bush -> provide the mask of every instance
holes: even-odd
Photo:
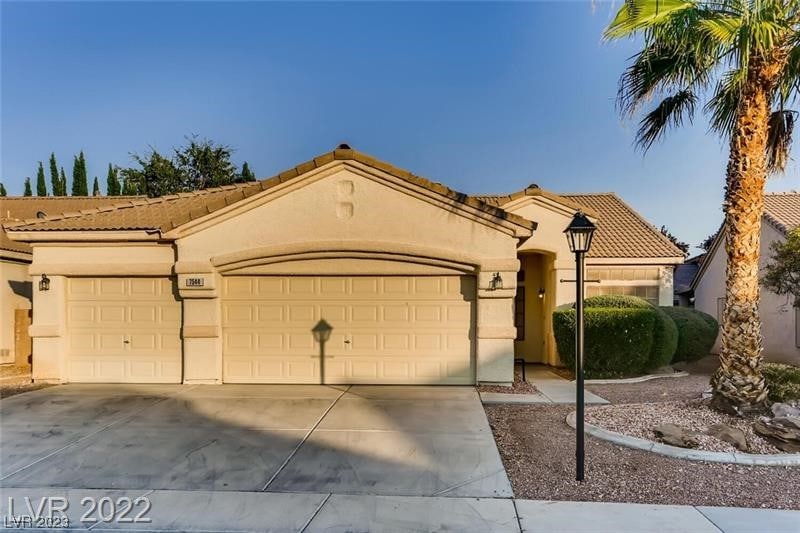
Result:
[[[586,308],[584,314],[584,365],[585,375],[590,378],[618,377],[640,373],[646,368],[650,359],[657,313],[651,308]],[[565,365],[574,367],[575,339],[575,309],[561,309],[553,313],[553,327],[559,356]]]
[[[769,399],[774,402],[788,402],[794,400],[800,400],[800,367],[778,363],[764,363],[762,367],[762,371],[767,383],[769,390]]]
[[[589,298],[585,300],[585,308],[611,308],[644,309],[653,310],[656,314],[654,326],[651,352],[648,361],[643,370],[651,370],[671,364],[678,345],[678,329],[672,319],[660,308],[654,306],[642,298],[622,295],[603,295]]]
[[[662,311],[672,318],[677,327],[678,333],[677,345],[672,362],[685,361],[694,361],[709,355],[717,337],[719,326],[716,320],[710,315],[694,309],[682,307],[661,307]]]

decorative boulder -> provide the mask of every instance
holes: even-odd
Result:
[[[694,433],[690,431],[673,424],[662,424],[654,428],[654,431],[659,438],[666,444],[686,448],[693,448],[697,446],[698,442],[694,435]]]
[[[791,417],[800,418],[800,407],[796,407],[789,404],[777,402],[771,406],[771,410],[774,417]]]
[[[750,449],[745,433],[741,430],[722,423],[711,426],[706,430],[706,434],[724,442],[731,444],[739,450],[747,453]]]
[[[800,453],[800,429],[781,423],[781,416],[771,420],[766,417],[761,417],[753,426],[755,432],[763,437],[776,447],[783,451],[791,453]]]

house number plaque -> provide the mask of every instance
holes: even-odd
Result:
[[[204,278],[200,277],[190,277],[186,278],[185,283],[186,287],[203,287],[204,285]]]

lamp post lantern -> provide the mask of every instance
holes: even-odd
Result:
[[[575,330],[576,336],[575,351],[576,397],[576,480],[582,482],[584,477],[584,396],[583,354],[584,342],[583,327],[584,315],[584,258],[591,246],[592,238],[596,227],[582,211],[578,211],[564,232],[568,240],[570,251],[575,254],[576,264],[576,323]]]

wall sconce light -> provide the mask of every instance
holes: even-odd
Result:
[[[538,297],[539,299],[543,299],[545,295],[545,288],[540,288],[538,292]]]
[[[47,274],[42,274],[41,279],[39,282],[39,291],[48,291],[50,287],[50,279],[45,275]]]
[[[495,272],[492,277],[489,283],[489,290],[494,290],[503,289],[503,281],[501,276],[499,272]]]

